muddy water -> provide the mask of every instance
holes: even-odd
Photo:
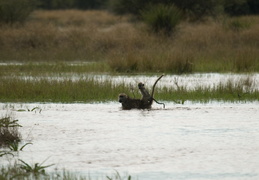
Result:
[[[171,103],[166,103],[166,109],[154,104],[153,110],[136,110],[124,111],[120,109],[120,104],[116,102],[102,104],[0,104],[0,113],[12,112],[23,127],[20,129],[24,142],[32,142],[34,145],[29,145],[19,154],[19,158],[29,163],[34,163],[46,161],[43,165],[56,164],[48,170],[65,168],[71,171],[87,175],[89,172],[93,178],[113,173],[117,170],[122,174],[126,172],[136,178],[145,180],[208,179],[255,180],[259,179],[259,103],[257,102],[243,104],[239,103],[224,103],[214,102],[207,104],[187,103],[183,105],[178,105]],[[18,109],[31,109],[37,106],[41,108],[41,113],[37,111],[31,112],[26,111],[22,112]]]

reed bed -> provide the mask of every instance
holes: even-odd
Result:
[[[181,22],[171,37],[164,36],[160,34],[156,34],[149,31],[146,25],[138,21],[132,21],[132,18],[128,16],[118,16],[105,11],[58,10],[60,11],[35,11],[24,25],[17,24],[12,26],[4,25],[0,26],[0,61],[5,62],[15,61],[16,62],[49,62],[53,63],[69,61],[79,61],[81,62],[98,61],[109,67],[106,71],[125,72],[158,72],[179,73],[206,72],[259,72],[259,16],[247,16],[235,18],[223,17],[219,17],[216,19],[209,19],[201,23]]]
[[[2,102],[60,102],[64,103],[73,102],[98,102],[117,101],[118,93],[125,93],[133,97],[132,88],[130,85],[124,83],[116,84],[108,79],[100,81],[90,77],[86,77],[75,80],[71,78],[58,79],[36,78],[2,77],[0,83],[0,97]],[[247,79],[241,79],[237,80],[229,79],[227,83],[220,83],[211,87],[205,87],[199,86],[193,89],[188,89],[185,86],[179,87],[172,86],[168,87],[160,87],[156,89],[155,96],[157,100],[172,101],[179,103],[183,103],[188,100],[189,101],[206,102],[215,100],[218,101],[257,101],[259,98],[259,94],[258,90],[253,88],[254,84],[252,79],[248,77]],[[136,98],[141,98],[138,94]]]

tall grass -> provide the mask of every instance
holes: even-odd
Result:
[[[30,79],[14,77],[8,78],[2,77],[0,83],[0,97],[2,102],[96,102],[117,101],[118,93],[125,93],[131,96],[132,92],[131,91],[132,87],[123,83],[119,84],[114,83],[108,79],[101,81],[89,77],[81,78],[78,80],[74,80],[70,78],[58,79],[36,78]],[[220,83],[211,87],[207,87],[199,86],[194,89],[189,89],[184,86],[182,87],[168,86],[157,88],[155,93],[158,100],[175,101],[184,101],[188,100],[193,101],[210,101],[214,100],[233,101],[254,101],[259,99],[259,92],[254,87],[254,81],[251,78],[235,80],[231,79],[226,83]],[[251,91],[252,89],[256,90]]]
[[[45,78],[22,79],[18,78],[2,78],[0,82],[1,86],[0,89],[0,97],[2,102],[51,102],[78,102],[76,101],[85,102],[95,102],[115,100],[120,92],[126,91],[126,87],[122,85],[114,85],[111,81],[107,80],[100,82],[96,81],[92,78],[82,78],[75,81],[69,78],[62,80],[55,79],[49,80]]]
[[[230,18],[226,17],[215,19],[210,19],[201,23],[181,22],[175,30],[174,36],[170,37],[166,37],[155,34],[148,31],[146,25],[140,22],[133,22],[129,16],[117,16],[104,11],[93,11],[64,10],[60,11],[35,11],[24,25],[8,26],[0,26],[0,61],[5,62],[13,61],[24,62],[40,62],[89,61],[98,61],[110,67],[107,71],[132,72],[158,72],[179,73],[202,72],[259,72],[259,16],[251,16],[235,18]]]

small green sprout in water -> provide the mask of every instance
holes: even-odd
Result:
[[[45,170],[46,168],[54,165],[54,164],[43,166],[42,165],[45,161],[43,163],[39,164],[40,163],[35,163],[34,165],[30,165],[22,160],[20,158],[19,161],[23,164],[20,164],[20,168],[24,170],[28,173],[39,174],[45,174]]]
[[[19,142],[18,141],[14,141],[14,142],[9,144],[8,148],[12,151],[16,151],[16,152],[21,151],[28,145],[33,143],[27,143],[25,144],[21,147],[19,147]]]
[[[121,176],[118,171],[114,170],[117,172],[112,176],[107,176],[105,177],[109,180],[122,180],[126,178],[127,180],[131,180],[131,176],[129,175],[126,176],[128,177],[121,177]]]
[[[31,109],[27,108],[27,110],[25,109],[19,109],[16,111],[21,112],[28,111],[29,112],[33,112],[33,110],[36,114],[37,111],[37,109],[39,113],[41,113],[42,109],[38,107],[35,107]]]

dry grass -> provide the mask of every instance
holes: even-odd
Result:
[[[196,23],[182,22],[178,27],[173,37],[166,37],[149,32],[144,24],[140,22],[132,22],[130,17],[126,16],[116,16],[105,11],[93,11],[63,10],[61,11],[35,11],[31,16],[28,22],[24,25],[4,26],[0,27],[0,61],[7,61],[11,60],[32,62],[47,61],[100,61],[107,62],[111,69],[115,71],[130,72],[134,71],[145,72],[160,72],[160,71],[172,73],[201,72],[225,72],[229,71],[240,72],[247,72],[259,71],[259,16],[254,16],[234,18],[223,18],[216,20],[210,20],[200,23]]]

